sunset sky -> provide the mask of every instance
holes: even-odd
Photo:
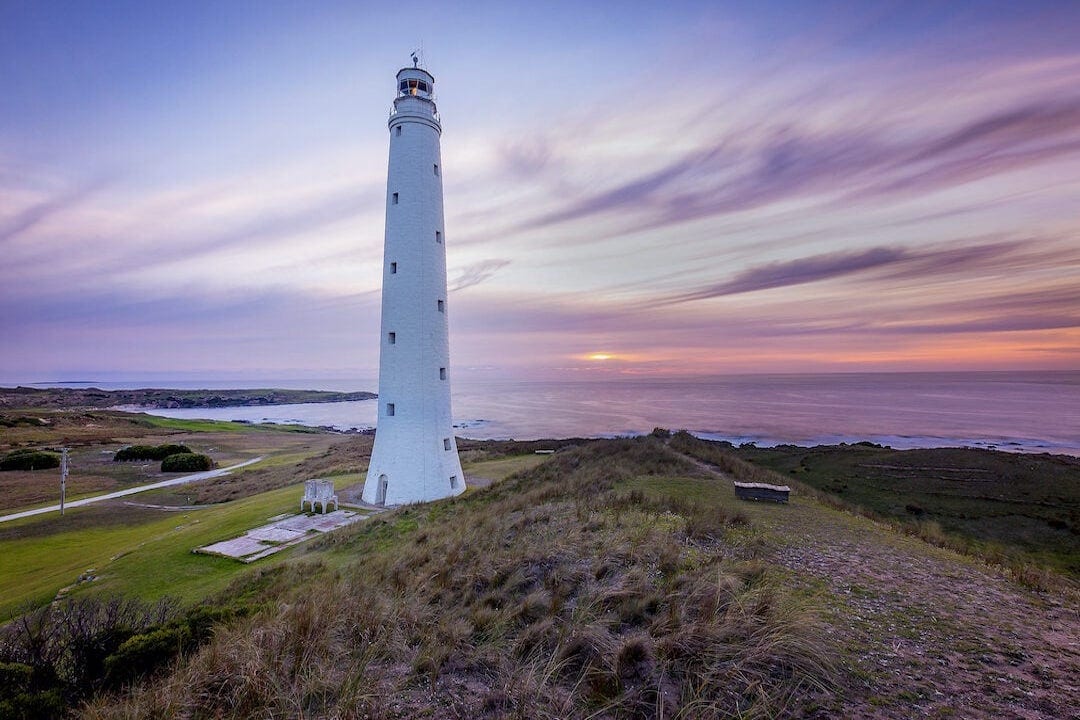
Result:
[[[442,135],[452,354],[455,370],[466,375],[569,377],[726,373],[1080,368],[1080,2],[761,2],[521,3],[207,2],[63,2],[0,0],[0,382],[147,376],[374,377],[376,370],[389,110],[396,72],[419,47],[435,79]]]

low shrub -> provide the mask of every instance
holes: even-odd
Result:
[[[51,718],[62,717],[66,709],[63,696],[58,688],[48,687],[48,683],[43,681],[43,674],[26,664],[0,661],[0,718],[9,718],[23,720],[45,720]]]
[[[154,446],[138,445],[133,445],[121,449],[114,454],[113,462],[131,461],[149,459],[153,459],[152,456],[155,451]]]
[[[170,455],[192,453],[191,449],[184,445],[178,444],[163,444],[158,446],[134,445],[123,448],[114,455],[113,462],[145,460],[153,460],[162,461]]]
[[[114,690],[141,681],[167,668],[179,655],[193,652],[212,637],[216,629],[258,610],[258,606],[242,602],[200,605],[181,612],[177,602],[166,597],[152,605],[130,598],[69,600],[21,615],[0,629],[0,718],[67,718],[68,709],[87,697],[105,690]]]
[[[193,647],[191,630],[183,624],[173,623],[168,626],[156,628],[148,632],[131,636],[120,645],[117,650],[106,658],[104,667],[109,683],[115,686],[130,683],[147,675],[164,666],[186,648]]]
[[[37,427],[49,424],[38,417],[18,416],[4,416],[0,415],[0,427],[16,427],[22,425]]]
[[[209,470],[213,468],[214,464],[213,460],[206,455],[187,452],[169,455],[162,460],[161,467],[161,472],[193,472]]]
[[[10,452],[0,460],[0,471],[26,470],[30,471],[60,467],[60,456],[53,452],[23,449]]]

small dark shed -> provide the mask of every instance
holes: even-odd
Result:
[[[788,503],[790,487],[760,483],[734,482],[737,497],[743,500],[768,501],[783,503]]]

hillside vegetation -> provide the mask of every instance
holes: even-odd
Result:
[[[841,446],[756,448],[748,446],[730,450],[733,454],[796,479],[819,490],[890,519],[901,521],[929,535],[949,534],[968,551],[1003,562],[1038,564],[1080,581],[1080,458],[1048,455],[1039,456],[969,448],[899,450],[867,444]]]
[[[265,455],[266,459],[231,476],[154,492],[142,506],[98,505],[55,516],[17,520],[0,530],[0,563],[9,614],[24,599],[41,608],[0,630],[0,717],[57,717],[63,712],[94,718],[633,718],[1060,718],[1075,715],[1076,678],[1080,676],[1080,605],[1073,582],[1052,572],[1029,572],[925,521],[890,517],[803,482],[804,471],[782,474],[739,458],[729,446],[662,431],[635,440],[460,441],[470,491],[457,499],[394,509],[247,567],[226,559],[193,555],[190,548],[229,537],[296,507],[300,479],[333,476],[345,499],[358,490],[372,438],[83,412],[41,414],[49,422],[13,424],[0,441],[53,446],[58,436],[76,436],[73,479],[114,472],[111,482],[130,482],[147,469],[111,460],[122,443],[184,443],[229,459]],[[732,479],[790,484],[791,504],[737,502]],[[1052,475],[1059,458],[1027,457],[1031,473]],[[35,473],[12,471],[13,489],[39,482]],[[864,453],[884,449],[847,446],[860,466]]]
[[[122,698],[96,701],[86,710],[89,717],[361,717],[398,718],[773,717],[784,714],[797,695],[826,687],[830,681],[829,654],[812,616],[784,590],[779,577],[755,557],[759,545],[754,529],[733,506],[730,491],[715,476],[651,438],[601,442],[561,452],[539,466],[495,486],[451,501],[403,508],[326,537],[293,562],[273,567],[237,583],[225,596],[263,603],[270,608],[221,628],[207,645],[167,676]],[[693,503],[682,497],[684,488],[692,488]]]

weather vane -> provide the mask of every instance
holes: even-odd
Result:
[[[418,50],[414,50],[411,54],[411,57],[414,64],[414,68],[418,68]]]

